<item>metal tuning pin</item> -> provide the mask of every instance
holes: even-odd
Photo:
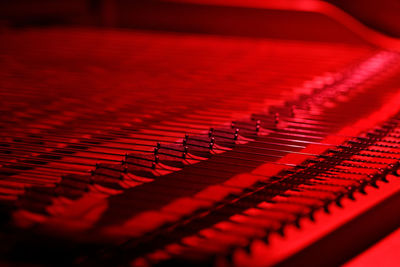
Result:
[[[261,125],[261,121],[260,120],[256,120],[256,132],[259,133],[260,131]]]
[[[211,137],[210,140],[209,147],[210,151],[212,151],[214,147],[215,143],[215,137]]]
[[[208,136],[211,138],[214,134],[214,128],[210,128],[208,132]]]
[[[275,127],[278,127],[279,121],[280,123],[279,113],[277,112],[275,113],[274,114],[274,119]]]
[[[235,141],[238,140],[239,132],[239,128],[236,128],[235,131],[234,135],[234,139]]]
[[[190,136],[186,133],[182,141],[183,146],[186,147],[187,147],[189,137]]]
[[[156,147],[154,147],[154,155],[157,156],[161,147],[161,143],[159,142],[158,141]]]

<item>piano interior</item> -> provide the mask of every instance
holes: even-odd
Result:
[[[320,1],[243,1],[239,0],[131,1],[115,0],[93,1],[19,1],[0,4],[0,146],[0,263],[6,266],[289,266],[395,266],[399,264],[400,188],[400,43],[398,39],[368,27],[332,4]]]

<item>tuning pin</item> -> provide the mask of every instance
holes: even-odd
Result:
[[[237,140],[238,139],[239,129],[240,128],[236,128],[235,131],[234,136],[234,140]]]
[[[370,185],[375,188],[379,188],[380,187],[376,184],[376,180],[374,180],[370,182]]]
[[[285,231],[284,233],[285,228],[285,224],[283,222],[280,227],[277,229],[277,233],[281,236],[284,237],[285,235]]]
[[[274,118],[275,126],[277,126],[279,122],[279,113],[276,112],[274,115]]]
[[[331,201],[328,200],[324,202],[323,209],[325,213],[330,214],[330,210],[329,208]]]
[[[360,180],[359,182],[358,191],[363,194],[365,195],[366,193],[365,188],[367,184],[367,182],[363,180]]]
[[[339,196],[335,201],[335,203],[338,207],[342,208],[343,206],[341,201],[343,197],[344,196]]]
[[[214,128],[210,128],[208,134],[210,138],[212,137],[214,132]]]
[[[256,122],[256,132],[259,132],[260,130],[260,129],[261,125],[260,127],[261,122],[262,121],[258,120]]]
[[[157,142],[157,144],[155,148],[154,149],[154,155],[157,156],[160,148],[161,146],[160,142]]]
[[[155,155],[154,159],[154,163],[153,161],[152,164],[151,168],[154,169],[156,168],[156,164],[160,163],[159,162],[159,158],[158,155]]]
[[[210,140],[209,148],[211,151],[215,143],[215,139],[216,138],[212,137],[211,136]]]
[[[122,164],[126,164],[128,157],[128,153],[125,153],[125,154],[122,160]]]
[[[185,134],[185,136],[183,140],[182,141],[183,146],[186,147],[187,146],[188,138],[189,140],[189,135],[187,134]]]
[[[398,177],[399,175],[400,177],[399,173],[399,169],[400,163],[398,162],[394,164],[390,164],[392,165],[390,169],[391,169],[391,174]]]
[[[378,185],[376,183],[377,179],[379,178],[377,174],[371,174],[367,176],[369,177],[367,178],[371,179],[369,181],[369,185],[375,188],[378,188]]]

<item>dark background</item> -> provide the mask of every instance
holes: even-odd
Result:
[[[125,9],[124,12],[129,12],[132,8],[132,16],[134,16],[135,5],[154,3],[161,2],[156,0],[56,0],[0,0],[0,27],[46,26],[49,25],[72,25],[95,26],[103,27],[106,26],[119,27],[118,20],[118,15],[120,10]],[[400,0],[326,0],[352,15],[366,25],[391,36],[400,37]]]

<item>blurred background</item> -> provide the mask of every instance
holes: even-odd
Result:
[[[176,19],[177,16],[182,16],[181,19],[185,20],[185,11],[191,8],[185,1],[178,1],[181,3],[173,3],[173,1],[153,0],[50,0],[0,0],[0,27],[4,29],[10,27],[42,26],[61,25],[91,26],[100,27],[122,27],[139,28],[143,27],[143,20],[146,21],[146,28],[152,28],[151,21],[156,25],[161,14],[160,9],[166,10],[170,9],[174,11],[164,13],[161,15],[170,14],[170,19]],[[400,37],[400,0],[382,0],[378,1],[372,0],[325,0],[331,3],[350,14],[366,25],[393,37]],[[229,5],[230,0],[226,0],[226,5]],[[293,4],[298,1],[292,0]]]

